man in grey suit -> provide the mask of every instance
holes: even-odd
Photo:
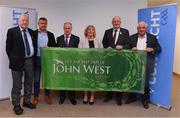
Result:
[[[12,103],[14,107],[14,109],[13,109],[16,115],[19,115],[23,113],[23,110],[20,105],[20,98],[22,86],[22,79],[24,73],[24,95],[23,106],[31,109],[35,109],[36,107],[31,102],[30,97],[31,99],[32,90],[32,86],[34,75],[34,60],[33,58],[35,50],[34,49],[34,35],[32,30],[28,28],[29,20],[29,16],[26,14],[21,14],[19,18],[19,26],[12,28],[8,29],[6,43],[6,50],[9,60],[9,67],[11,70],[13,82],[13,85],[11,93]]]

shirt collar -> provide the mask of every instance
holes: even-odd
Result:
[[[20,30],[21,31],[25,30],[24,29],[19,26]],[[27,32],[27,28],[25,29]]]
[[[115,29],[113,27],[113,32],[116,30],[117,30],[118,33],[120,30],[120,28],[116,29]]]
[[[71,37],[71,33],[68,37],[69,39]],[[64,38],[66,38],[66,35],[64,33]]]
[[[47,29],[46,31],[40,31],[38,28],[38,33],[47,33]]]
[[[143,37],[142,37],[138,34],[138,38],[148,38],[147,37],[146,33]]]

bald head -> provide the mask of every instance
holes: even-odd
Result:
[[[28,15],[23,13],[23,14],[20,15],[19,20],[19,26],[24,29],[26,29],[28,27],[29,23],[29,16]]]
[[[121,18],[118,16],[114,16],[112,20],[112,24],[114,29],[116,29],[120,28],[121,22]]]

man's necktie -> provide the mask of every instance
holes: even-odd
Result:
[[[26,31],[27,30],[23,29],[23,33],[25,45],[27,57],[28,56],[30,55],[30,47],[26,33]]]
[[[115,29],[113,37],[113,41],[115,42],[117,33],[117,29]]]
[[[67,37],[66,35],[65,40],[66,47],[68,47],[68,35]]]

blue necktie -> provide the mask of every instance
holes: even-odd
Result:
[[[30,48],[28,40],[26,33],[26,30],[24,28],[23,31],[24,39],[26,51],[27,56],[31,55],[30,54]]]

